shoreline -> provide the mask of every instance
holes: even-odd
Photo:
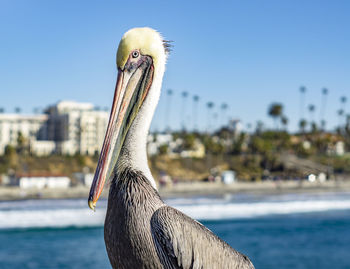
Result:
[[[350,180],[333,180],[325,182],[287,181],[276,181],[254,182],[238,182],[228,185],[220,183],[197,182],[185,183],[178,183],[171,186],[158,187],[161,198],[171,198],[197,196],[220,196],[228,194],[233,194],[242,193],[256,195],[273,195],[291,193],[314,193],[337,192],[350,192]],[[0,187],[0,201],[9,201],[33,199],[67,199],[88,198],[89,187],[83,186],[77,186],[66,189],[21,189],[18,187]],[[100,198],[108,198],[108,188],[105,188]]]

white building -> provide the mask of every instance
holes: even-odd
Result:
[[[46,188],[68,188],[70,185],[71,180],[67,177],[40,177],[30,176],[28,177],[20,177],[18,180],[19,187],[24,189],[31,188],[43,189]]]
[[[56,152],[56,144],[54,141],[44,140],[36,140],[34,139],[29,142],[29,144],[30,152],[37,156],[46,156]]]
[[[221,173],[221,179],[224,184],[231,184],[235,182],[236,180],[235,172],[231,170],[226,170]]]
[[[343,156],[345,153],[345,143],[342,141],[337,141],[335,145],[335,154],[338,156]]]
[[[17,141],[20,134],[23,136],[29,146],[30,151],[34,154],[42,156],[48,155],[54,153],[72,155],[76,153],[92,155],[99,152],[102,146],[103,141],[109,118],[109,113],[106,111],[95,110],[92,103],[81,103],[69,101],[61,101],[54,105],[50,106],[45,110],[45,114],[37,115],[0,114],[0,155],[4,154],[5,148],[8,145],[17,146]]]
[[[171,147],[173,144],[173,138],[172,134],[156,134],[158,135],[153,134],[149,134],[147,138],[147,153],[151,156],[155,155],[159,153],[159,147],[163,145],[168,145],[169,147],[169,151],[171,151]]]
[[[147,138],[147,151],[148,155],[152,156],[158,154],[160,147],[166,145],[167,147],[167,153],[170,158],[188,157],[197,158],[203,158],[205,155],[205,146],[201,143],[199,139],[195,139],[193,149],[189,150],[183,150],[181,149],[184,142],[182,138],[177,138],[175,141],[172,134],[149,134]]]
[[[89,103],[80,103],[69,101],[63,101],[47,108],[46,112],[49,116],[47,124],[48,139],[56,142],[56,149],[58,153],[72,155],[76,153],[92,155],[99,152],[102,146],[103,141],[109,118],[109,113],[105,111],[95,110],[93,104]]]
[[[21,135],[28,141],[35,140],[46,137],[46,131],[45,124],[49,116],[43,114],[41,115],[32,115],[10,114],[0,114],[0,154],[4,154],[5,148],[8,145],[17,146],[18,137]]]

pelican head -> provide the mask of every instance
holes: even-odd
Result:
[[[110,178],[116,165],[122,147],[129,130],[143,106],[147,106],[147,99],[152,99],[151,91],[160,91],[160,86],[165,66],[167,51],[167,46],[158,32],[150,28],[133,28],[124,34],[119,44],[117,55],[117,62],[118,74],[113,102],[108,125],[105,137],[90,192],[88,202],[90,208],[94,210],[97,201],[102,191],[105,181]]]

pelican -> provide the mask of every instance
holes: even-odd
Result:
[[[248,257],[238,252],[232,248],[203,225],[164,203],[157,191],[155,181],[148,167],[146,149],[146,139],[154,112],[159,98],[168,50],[168,46],[159,33],[151,28],[134,28],[125,33],[120,41],[117,53],[117,62],[118,74],[109,122],[88,200],[89,207],[94,210],[106,180],[110,181],[107,213],[105,218],[104,237],[109,260],[113,268],[221,268],[254,268]]]

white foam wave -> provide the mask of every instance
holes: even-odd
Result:
[[[172,199],[168,201],[170,205],[180,210],[193,218],[200,220],[213,220],[243,218],[251,218],[276,214],[292,214],[327,211],[334,210],[350,210],[350,200],[348,196],[346,199],[335,199],[331,199],[301,200],[293,201],[284,199],[271,201],[267,200],[250,202],[235,202],[217,199],[210,203],[210,200],[190,199]],[[96,212],[93,212],[86,207],[86,203],[79,200],[47,201],[25,201],[14,204],[3,204],[0,207],[0,229],[13,228],[32,228],[55,227],[67,227],[71,226],[82,227],[102,226],[103,224],[106,210],[105,206],[99,207]]]
[[[250,218],[278,214],[291,214],[306,213],[327,211],[334,210],[345,210],[350,209],[350,201],[321,201],[291,201],[279,203],[275,202],[250,203],[226,204],[196,205],[198,206],[184,206],[178,207],[181,211],[195,219],[206,220],[231,219],[238,218]]]
[[[67,227],[71,226],[82,227],[99,226],[103,225],[104,217],[104,210],[100,210],[96,212],[92,212],[91,210],[87,209],[59,209],[55,210],[22,210],[0,211],[0,228],[33,228],[56,227]]]

